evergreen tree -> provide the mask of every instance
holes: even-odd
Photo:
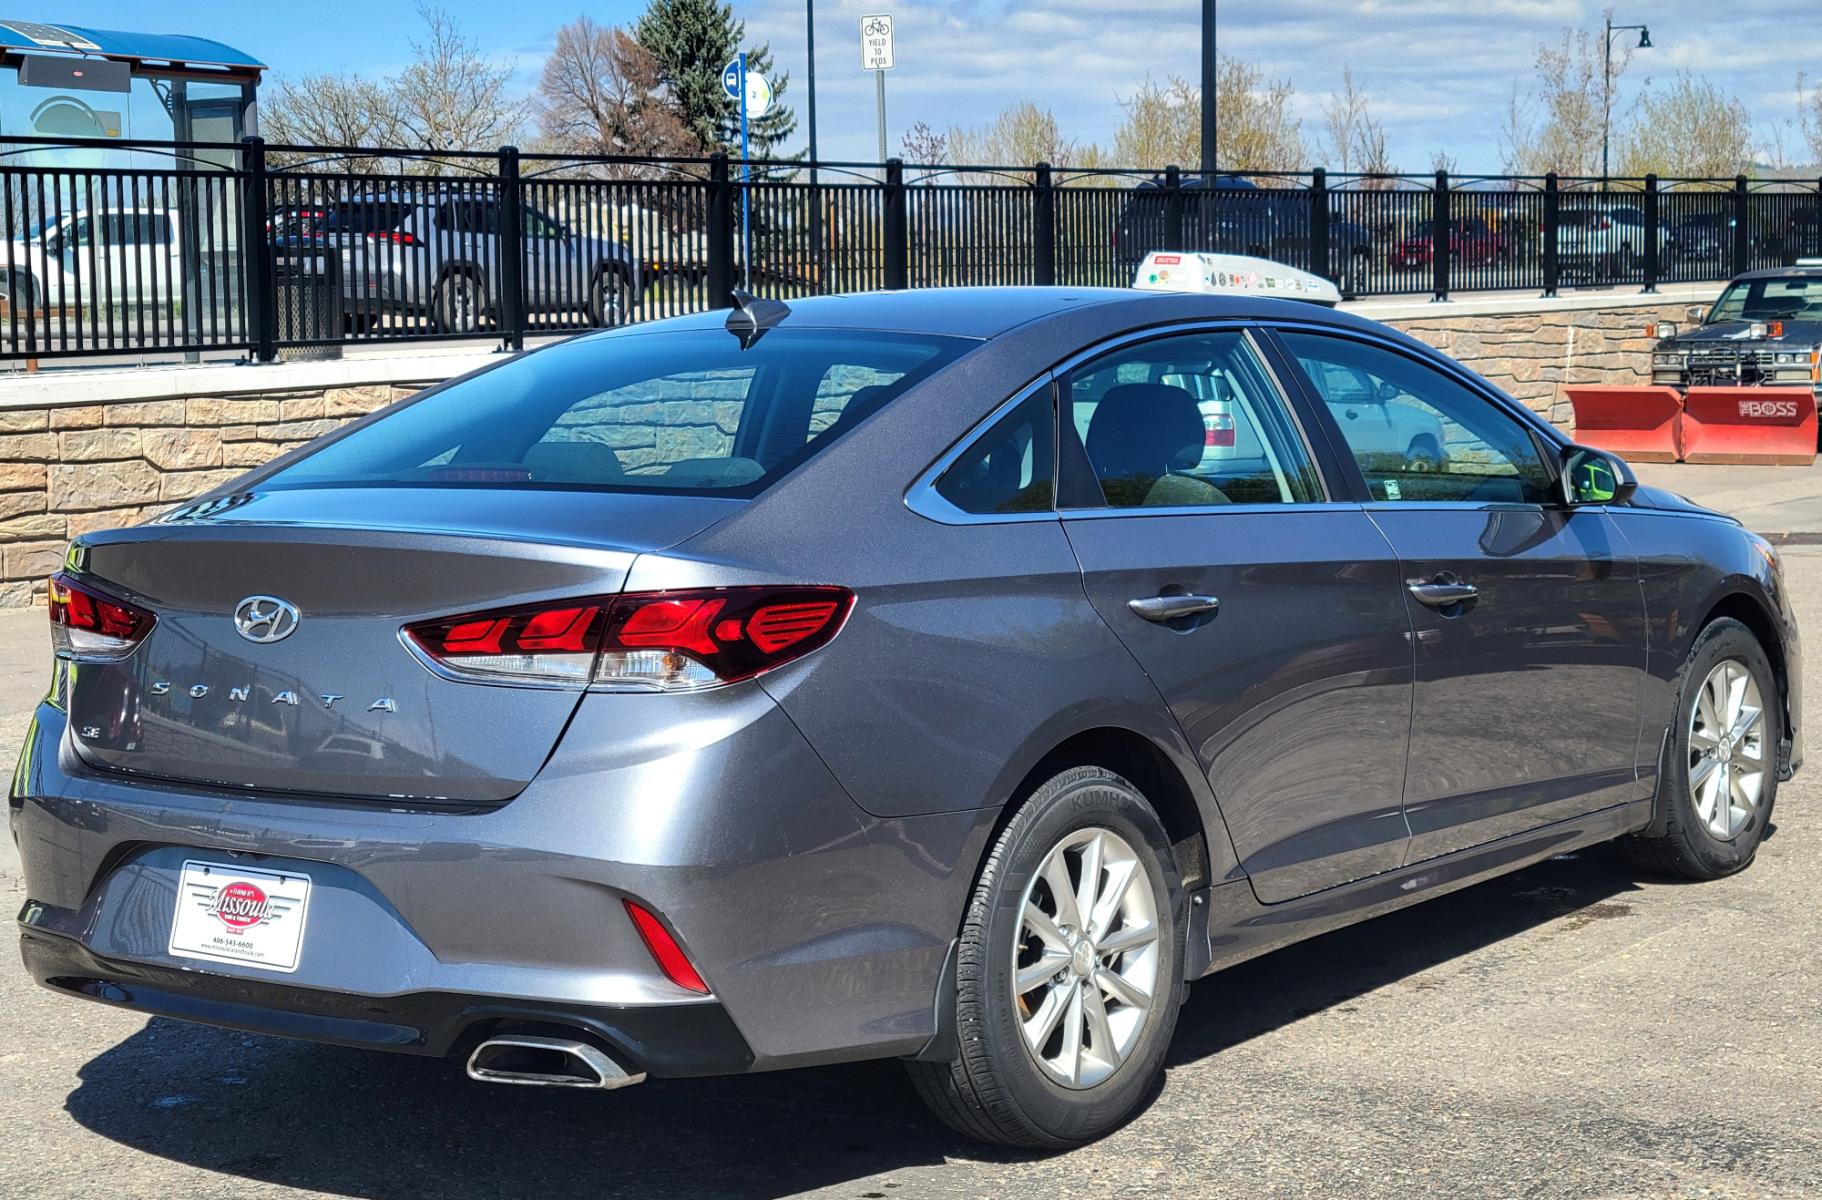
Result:
[[[734,18],[730,4],[715,0],[652,0],[634,28],[635,37],[655,58],[660,78],[682,124],[703,146],[739,155],[740,127],[737,105],[723,91],[721,70],[740,53],[745,31],[744,22]],[[794,113],[781,102],[788,82],[788,73],[773,74],[768,44],[747,48],[747,72],[764,75],[773,88],[773,105],[765,116],[749,123],[749,145],[754,158],[772,157],[773,149],[794,133],[797,123]]]

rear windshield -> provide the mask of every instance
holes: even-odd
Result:
[[[453,486],[697,493],[741,497],[755,494],[830,444],[851,425],[977,343],[967,339],[847,331],[771,330],[745,350],[733,334],[716,329],[583,339],[536,352],[438,391],[328,445],[261,482],[261,490],[332,486]]]

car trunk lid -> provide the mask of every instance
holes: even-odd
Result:
[[[83,537],[73,554],[79,577],[155,613],[156,625],[133,654],[121,662],[71,664],[67,696],[76,748],[94,766],[170,780],[236,789],[457,803],[499,803],[516,795],[543,765],[580,699],[578,689],[505,686],[447,679],[423,664],[400,640],[405,623],[515,603],[617,593],[638,553],[676,544],[739,508],[742,502],[708,497],[481,489],[340,488],[281,491],[204,501],[147,525]],[[261,595],[295,606],[297,625],[280,640],[259,643],[237,630],[236,606]]]

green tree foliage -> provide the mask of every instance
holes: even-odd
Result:
[[[634,35],[656,61],[659,78],[685,130],[703,146],[738,154],[740,139],[739,112],[722,88],[721,71],[744,48],[745,24],[734,17],[731,6],[718,0],[653,0],[635,26]],[[788,73],[774,73],[768,44],[746,47],[748,72],[764,75],[773,88],[773,107],[764,117],[749,123],[749,140],[753,157],[774,157],[774,149],[794,133],[798,122],[792,110],[781,102],[788,83]]]

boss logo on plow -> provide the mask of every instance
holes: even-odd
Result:
[[[1739,416],[1743,418],[1796,418],[1798,414],[1798,403],[1793,400],[1742,400],[1738,402]]]

